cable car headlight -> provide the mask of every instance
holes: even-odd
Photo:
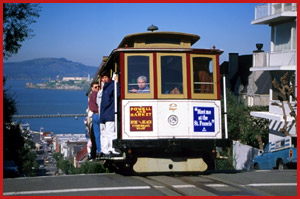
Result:
[[[168,118],[168,123],[172,126],[174,126],[178,124],[178,117],[175,115],[170,115]]]

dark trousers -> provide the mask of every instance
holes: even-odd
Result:
[[[96,148],[97,150],[96,145],[95,138],[93,129],[92,122],[89,124],[90,136],[92,144],[91,153],[91,158],[94,159],[96,158]]]

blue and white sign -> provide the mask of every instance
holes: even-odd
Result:
[[[193,107],[194,117],[194,132],[215,132],[215,120],[214,107],[201,107],[195,106]]]

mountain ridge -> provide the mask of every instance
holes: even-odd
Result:
[[[3,63],[3,76],[6,76],[7,79],[16,80],[42,80],[51,78],[52,79],[56,79],[58,75],[59,78],[66,77],[87,77],[89,74],[92,78],[97,71],[97,67],[92,66],[88,66],[77,62],[74,62],[65,58],[52,58],[40,58],[28,60],[17,62],[9,62]]]

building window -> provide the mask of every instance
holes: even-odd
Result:
[[[284,23],[286,24],[281,24],[274,26],[273,31],[273,35],[274,51],[281,51],[286,49],[291,50],[291,35],[292,27],[294,26],[293,23]]]
[[[297,23],[295,22],[293,23],[292,34],[292,49],[295,50],[297,49]]]
[[[295,7],[294,9],[295,5],[294,7],[293,3],[284,3],[284,11],[294,11]]]

